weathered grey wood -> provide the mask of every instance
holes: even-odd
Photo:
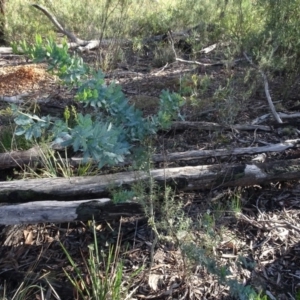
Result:
[[[281,123],[276,123],[277,126],[274,127],[279,127],[293,125],[293,120],[291,119],[299,119],[300,115],[300,113],[299,112],[293,113],[288,113],[290,114],[279,112],[278,114],[281,119],[290,120],[292,120],[291,123],[287,122],[287,124]],[[252,124],[258,125],[259,124],[268,122],[269,124],[272,117],[273,116],[269,113],[261,116],[252,121]],[[275,124],[272,124],[273,127]],[[299,125],[298,123],[297,125]]]
[[[127,187],[138,181],[145,180],[149,180],[149,175],[159,184],[170,184],[175,186],[179,189],[185,190],[208,189],[221,186],[247,186],[275,181],[295,180],[300,178],[300,159],[293,160],[283,160],[279,161],[250,164],[222,165],[211,165],[191,167],[168,168],[164,169],[151,170],[149,173],[140,171],[138,172],[128,172],[98,176],[65,178],[58,178],[27,180],[22,180],[6,182],[0,182],[0,202],[25,202],[37,200],[51,199],[64,200],[77,199],[91,197],[100,197],[107,194],[112,187]]]
[[[285,142],[259,147],[248,147],[228,149],[203,150],[196,150],[184,152],[178,152],[166,154],[167,155],[157,154],[152,156],[153,161],[156,162],[169,161],[169,162],[181,160],[189,160],[202,158],[217,157],[229,156],[246,155],[250,155],[262,153],[275,152],[281,152],[294,147],[299,143],[300,143],[300,139],[296,139],[292,140],[286,140]]]
[[[275,105],[274,107],[273,101],[271,97],[269,89],[269,85],[268,80],[266,75],[261,68],[260,68],[253,63],[252,59],[249,58],[246,52],[244,52],[244,55],[247,60],[252,66],[258,70],[262,77],[264,82],[264,87],[265,93],[269,107],[274,118],[277,122],[278,123],[283,123],[283,122],[276,110]]]
[[[12,48],[13,47],[0,47],[0,54],[9,54],[13,53]]]
[[[262,153],[275,152],[281,152],[291,148],[296,147],[299,142],[300,144],[300,139],[296,139],[292,140],[287,140],[281,143],[266,146],[258,147],[248,147],[228,149],[204,150],[195,150],[184,152],[179,152],[164,154],[156,154],[151,157],[154,162],[172,162],[180,160],[190,160],[207,158],[212,157],[220,157],[240,155],[250,155]],[[30,164],[34,163],[41,162],[39,148],[37,146],[26,151],[15,151],[8,153],[0,153],[0,169],[4,169],[16,167]],[[82,163],[82,158],[71,158],[65,163],[73,166],[77,166]],[[131,164],[128,160],[125,164]],[[93,163],[97,164],[96,162]]]
[[[244,131],[249,131],[258,130],[270,132],[273,129],[269,126],[260,125],[242,124],[237,124],[229,126],[225,126],[217,123],[209,122],[199,122],[179,121],[175,121],[172,125],[171,129],[182,130],[192,129],[203,130],[232,130],[232,129]]]
[[[46,7],[36,4],[32,4],[32,6],[41,11],[47,16],[57,29],[65,35],[73,42],[79,45],[87,44],[87,41],[82,40],[76,37],[73,33],[66,30],[57,20],[54,15],[51,14]]]
[[[115,204],[108,198],[102,199],[87,200],[75,201],[41,201],[12,205],[4,205],[0,206],[0,224],[4,225],[27,224],[49,222],[58,223],[76,221],[78,220],[83,221],[91,220],[100,221],[115,219],[122,216],[134,216],[141,215],[144,213],[140,204],[133,202],[127,202]]]
[[[5,153],[0,153],[0,169],[4,169],[22,166],[31,164],[36,163],[40,161],[40,152],[38,147],[34,147],[30,149],[25,151],[13,151]]]

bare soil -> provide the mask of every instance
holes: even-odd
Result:
[[[185,217],[191,219],[194,229],[188,237],[206,253],[230,271],[231,277],[246,285],[251,285],[256,291],[265,293],[272,299],[299,299],[300,291],[300,228],[299,224],[300,208],[300,184],[296,182],[274,182],[269,185],[182,193],[178,190],[174,201],[183,201]],[[116,81],[133,104],[149,116],[157,111],[160,92],[164,89],[176,92],[188,87],[195,88],[192,79],[184,80],[194,74],[200,82],[205,75],[211,81],[206,91],[203,87],[194,97],[186,96],[187,103],[181,111],[187,121],[208,121],[224,124],[249,123],[258,117],[269,112],[260,78],[253,74],[252,81],[243,82],[248,67],[244,64],[228,67],[196,68],[192,65],[174,62],[160,68],[152,66],[152,58],[144,55],[121,64],[114,70],[106,73],[107,82]],[[141,265],[145,267],[134,280],[129,289],[135,290],[131,299],[232,299],[228,287],[219,284],[217,276],[209,273],[201,264],[192,263],[187,266],[182,251],[174,241],[162,239],[156,243],[154,234],[146,218],[134,219],[129,218],[103,224],[97,224],[97,237],[100,249],[106,251],[112,245],[119,245],[121,257],[124,263],[124,280]],[[67,224],[28,224],[5,227],[0,232],[0,287],[6,285],[9,292],[15,291],[22,281],[27,280],[31,284],[42,284],[51,295],[50,282],[62,299],[77,299],[74,289],[65,276],[63,268],[75,276],[74,271],[61,248],[60,241],[85,273],[84,259],[88,258],[88,245],[94,241],[89,224],[78,223]],[[72,105],[82,109],[73,99],[74,92],[61,85],[57,79],[45,72],[45,66],[25,63],[22,57],[8,57],[0,59],[3,66],[0,70],[0,96],[26,94],[26,105],[32,106],[42,113],[62,113],[65,106]],[[214,132],[189,130],[160,133],[154,140],[155,153],[208,149],[260,146],[299,137],[295,130],[283,131],[274,129],[273,132],[220,131]],[[284,91],[279,78],[275,76],[269,84],[273,99],[279,111],[291,111],[296,105],[298,82],[295,83],[288,98],[279,102]],[[235,162],[250,162],[253,156],[214,158],[189,162],[189,164],[229,164]],[[296,158],[300,156],[298,148],[281,153],[272,153],[267,155],[268,160]],[[238,199],[242,211],[234,213],[232,203]],[[42,98],[49,99],[43,106],[35,105],[35,101]],[[92,51],[84,59],[89,62],[94,62],[95,55]],[[8,120],[0,115],[0,126],[5,127]],[[157,221],[165,218],[160,214],[159,203],[157,209]],[[177,162],[170,166],[185,165],[188,162]],[[4,109],[9,105],[0,101],[0,108]],[[243,97],[250,90],[249,97]],[[118,235],[122,239],[118,244]]]

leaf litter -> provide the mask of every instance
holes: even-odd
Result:
[[[300,186],[298,182],[280,183],[275,182],[264,186],[246,187],[240,190],[241,212],[234,212],[228,208],[236,188],[210,191],[197,191],[179,195],[184,204],[183,210],[186,216],[191,219],[194,229],[190,236],[192,241],[209,256],[214,258],[220,266],[225,266],[232,274],[227,278],[233,278],[245,285],[251,285],[256,291],[265,293],[272,299],[297,299],[300,287],[300,228],[299,224],[300,210]],[[145,267],[135,278],[130,289],[134,291],[131,299],[232,299],[228,286],[220,284],[217,276],[208,272],[202,264],[188,262],[177,244],[169,240],[160,240],[155,246],[151,264],[151,248],[154,242],[154,236],[146,218],[136,219],[127,218],[97,225],[97,237],[99,245],[105,252],[109,245],[117,244],[118,230],[121,223],[121,242],[120,257],[124,263],[123,276],[125,280],[140,267]],[[63,269],[73,271],[58,242],[62,242],[83,273],[88,272],[82,264],[82,255],[88,257],[88,245],[93,242],[92,232],[86,224],[79,222],[68,224],[48,224],[22,225],[2,227],[0,233],[0,283],[14,291],[25,278],[31,282],[47,286],[49,281],[63,300],[74,299],[74,289],[66,279]],[[0,70],[0,95],[12,95],[27,92],[45,93],[45,89],[52,90],[56,80],[49,75],[39,66],[28,65],[4,68]],[[221,133],[221,137],[201,132],[192,132],[164,134],[157,138],[157,152],[174,150],[181,151],[198,148],[216,148],[228,140],[236,146],[246,141],[250,146],[253,141],[252,133],[239,133],[238,137],[230,133]],[[117,78],[118,72],[114,76],[123,87],[124,92],[128,91],[128,97],[134,94],[133,101],[138,98],[157,97],[163,81],[166,88],[179,90],[178,78],[174,74],[183,65],[177,64],[153,77],[151,73],[144,74],[137,69],[138,77],[133,75]],[[240,116],[245,120],[255,118],[258,112],[255,107],[260,107],[261,111],[265,111],[264,100],[256,99],[254,111],[248,110],[248,103]],[[280,159],[294,155],[299,156],[298,150],[291,150],[281,154],[273,154],[272,159]],[[277,138],[267,133],[257,133],[257,139],[273,142]],[[185,114],[191,119],[197,119],[197,112],[193,106],[187,106]],[[222,206],[221,215],[212,221],[209,228],[204,221],[213,213],[217,213]],[[212,76],[219,76],[222,81],[225,73],[219,69],[211,71]],[[211,121],[219,121],[220,115],[214,112],[207,117]],[[152,104],[148,105],[145,113],[150,114],[156,105],[155,98]],[[210,201],[215,199],[216,193],[222,195],[216,202]],[[202,110],[211,108],[208,103]],[[216,162],[206,160],[204,164]],[[250,157],[239,158],[248,161]],[[154,75],[160,70],[154,70]],[[52,101],[58,101],[53,96]]]

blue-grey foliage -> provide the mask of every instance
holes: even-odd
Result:
[[[106,85],[104,78],[104,74],[100,71],[91,70],[78,56],[71,57],[68,52],[68,48],[66,43],[59,48],[53,40],[48,40],[45,45],[41,37],[37,35],[35,45],[28,45],[24,42],[20,45],[23,51],[35,61],[46,61],[49,66],[48,70],[59,76],[64,83],[76,85],[78,89],[75,99],[84,105],[95,109],[95,115],[88,115],[77,114],[76,123],[71,129],[64,120],[58,120],[49,116],[43,117],[23,113],[14,108],[16,116],[15,121],[17,125],[17,135],[25,134],[26,139],[39,138],[43,135],[50,134],[53,142],[62,141],[60,145],[64,147],[72,146],[75,151],[81,151],[85,160],[92,158],[99,162],[99,167],[116,164],[123,161],[125,156],[129,154],[133,145],[144,140],[161,129],[168,129],[171,125],[172,121],[180,117],[180,107],[184,104],[182,99],[177,93],[162,92],[158,114],[152,117],[144,118],[141,111],[131,105],[119,86],[114,84]]]

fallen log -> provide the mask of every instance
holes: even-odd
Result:
[[[13,52],[12,47],[1,47],[0,50],[0,54],[12,54]]]
[[[33,147],[28,150],[24,151],[13,151],[5,153],[0,153],[0,169],[5,169],[17,167],[22,167],[25,165],[34,165],[35,163],[39,163],[41,158],[41,153],[38,147]]]
[[[12,205],[0,205],[0,225],[28,224],[49,222],[58,223],[77,221],[86,221],[90,220],[101,221],[108,221],[122,216],[125,217],[129,217],[143,215],[144,213],[142,206],[135,202],[113,203],[110,199],[104,198],[106,199],[99,199],[76,201],[41,201]]]
[[[209,189],[217,187],[236,186],[248,186],[272,182],[292,180],[296,180],[300,178],[300,159],[293,160],[283,160],[271,162],[229,165],[224,164],[218,165],[207,165],[191,167],[186,167],[170,168],[150,170],[149,172],[140,171],[136,171],[96,176],[65,178],[53,178],[45,179],[23,180],[4,182],[0,182],[0,202],[27,202],[37,200],[49,200],[54,199],[59,200],[84,199],[94,197],[102,197],[108,194],[113,187],[126,188],[139,181],[149,181],[150,176],[155,181],[163,186],[167,184],[184,191]]]
[[[295,119],[299,119],[300,115],[300,113],[299,112],[293,113],[285,113],[279,112],[278,114],[281,119],[286,119],[285,123],[276,123],[272,122],[272,116],[270,113],[262,115],[254,120],[253,120],[252,124],[257,126],[258,124],[265,123],[271,124],[272,127],[280,127],[294,125],[299,126],[298,120],[292,120]]]
[[[190,130],[188,129],[205,130],[209,131],[218,130],[229,130],[248,131],[259,130],[268,132],[272,131],[272,127],[263,125],[241,124],[237,124],[229,126],[225,126],[217,123],[211,122],[201,122],[179,121],[174,121],[172,125],[171,129],[176,130]]]
[[[285,142],[259,147],[247,147],[228,149],[203,150],[195,150],[191,151],[183,152],[170,153],[165,155],[161,154],[157,154],[152,157],[153,161],[156,162],[168,161],[169,162],[183,160],[188,160],[204,158],[215,157],[235,156],[240,155],[250,155],[262,153],[275,152],[281,152],[294,147],[299,143],[300,143],[300,139],[296,139],[294,140],[286,140]]]
[[[213,157],[219,157],[243,155],[251,155],[263,153],[274,152],[280,152],[296,147],[300,143],[300,139],[295,139],[293,140],[287,140],[281,143],[275,144],[259,147],[247,147],[228,149],[202,150],[195,150],[183,152],[179,152],[163,154],[155,154],[151,157],[153,162],[171,162],[183,160],[191,160],[208,158]],[[5,169],[17,167],[21,167],[25,165],[32,165],[35,163],[41,163],[41,153],[38,147],[34,147],[30,149],[25,151],[14,151],[6,153],[0,153],[0,169]],[[64,161],[64,165],[70,165],[75,167],[83,163],[83,158],[72,158],[65,162]],[[125,164],[130,164],[130,161],[125,162]],[[94,164],[98,164],[95,161]]]

